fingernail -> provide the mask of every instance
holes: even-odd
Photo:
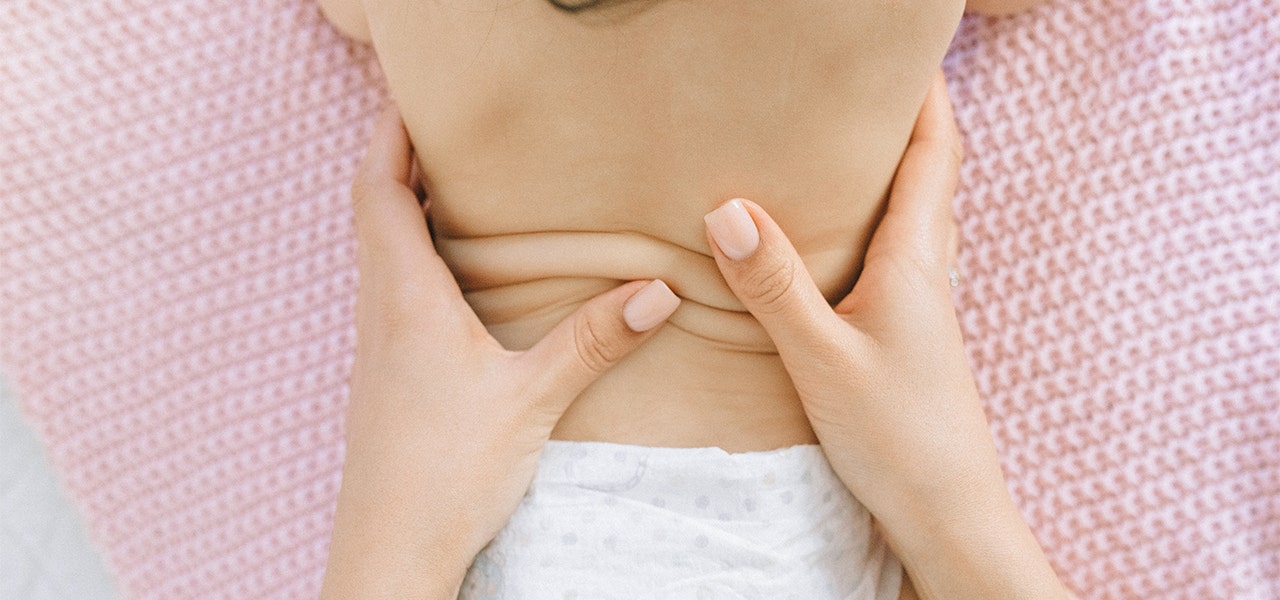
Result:
[[[725,255],[734,260],[742,260],[753,254],[759,244],[759,232],[753,220],[740,199],[733,199],[703,217],[711,236]]]
[[[662,280],[654,280],[632,296],[624,305],[623,314],[624,319],[629,328],[638,333],[650,330],[662,323],[673,314],[680,303],[679,299]]]

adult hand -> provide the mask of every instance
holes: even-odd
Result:
[[[833,308],[823,298],[788,239],[761,207],[747,200],[732,200],[706,216],[707,233],[716,261],[729,286],[771,336],[832,467],[852,493],[873,513],[922,595],[955,598],[1063,598],[1064,591],[1008,495],[982,407],[963,350],[963,342],[950,295],[949,268],[954,258],[956,229],[950,209],[958,178],[961,146],[941,73],[930,90],[894,182],[886,211],[870,242],[861,276],[850,294]]]
[[[421,205],[410,185],[412,147],[394,106],[379,116],[371,143],[352,188],[358,243],[359,289],[356,306],[357,350],[350,383],[346,456],[323,595],[332,598],[391,597],[453,598],[472,559],[508,521],[530,484],[539,455],[563,412],[588,384],[651,336],[679,305],[679,299],[660,281],[626,283],[587,302],[526,352],[507,351],[491,336],[465,301],[451,273],[435,251]]]

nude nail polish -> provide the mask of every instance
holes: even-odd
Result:
[[[716,244],[727,257],[734,260],[742,260],[752,255],[759,245],[759,232],[753,220],[740,199],[733,199],[703,217],[709,232]]]
[[[654,280],[637,292],[624,304],[623,315],[625,321],[629,328],[636,332],[644,332],[656,327],[672,315],[680,303],[679,297],[675,295],[662,280]]]

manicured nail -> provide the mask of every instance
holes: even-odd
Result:
[[[759,232],[753,220],[740,199],[734,199],[705,215],[704,220],[711,236],[725,255],[734,260],[742,260],[750,256],[759,246]]]
[[[662,280],[654,280],[632,296],[624,305],[623,314],[624,319],[629,328],[636,332],[643,332],[652,329],[662,323],[673,314],[681,301]]]

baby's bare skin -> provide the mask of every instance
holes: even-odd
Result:
[[[658,446],[718,446],[730,451],[764,450],[816,441],[785,371],[765,333],[729,291],[713,264],[701,217],[729,198],[747,197],[766,207],[789,235],[828,299],[840,298],[850,288],[926,90],[957,25],[964,2],[956,0],[891,1],[803,0],[780,2],[729,0],[634,0],[570,15],[541,0],[365,0],[364,5],[327,2],[327,14],[352,34],[371,38],[418,153],[428,189],[437,245],[483,323],[509,349],[527,348],[582,302],[626,280],[661,278],[686,301],[659,334],[590,387],[567,412],[552,437]]]

